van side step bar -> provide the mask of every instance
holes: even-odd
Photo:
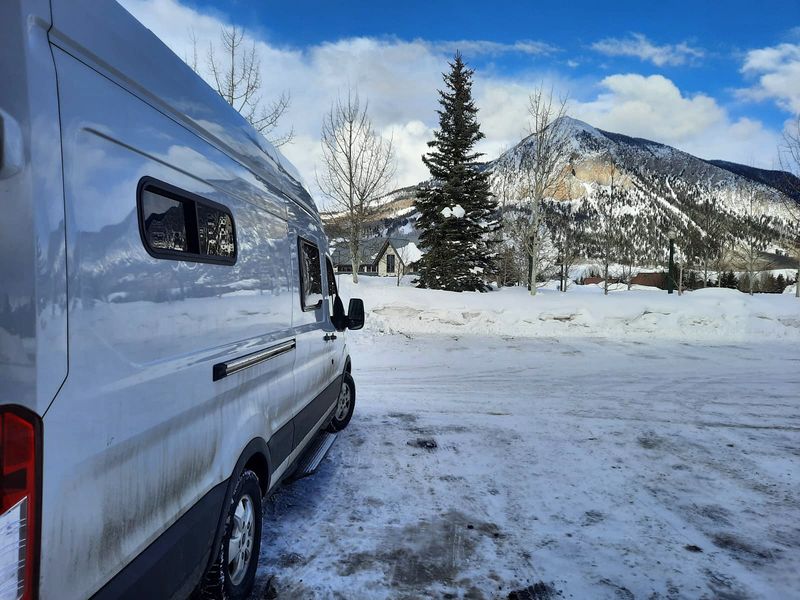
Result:
[[[335,441],[338,434],[326,432],[322,432],[310,445],[300,460],[296,470],[292,477],[295,480],[314,474],[317,470]]]
[[[295,349],[296,345],[295,338],[287,341],[247,355],[226,362],[218,363],[213,366],[213,381],[217,381],[227,376],[265,361]]]

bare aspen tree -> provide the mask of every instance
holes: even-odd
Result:
[[[634,233],[641,227],[636,215],[630,214],[622,214],[617,219],[617,226],[618,234],[615,238],[615,248],[617,257],[620,267],[620,281],[626,284],[628,290],[632,289],[634,268],[637,261],[637,255],[634,237]]]
[[[343,236],[350,250],[353,282],[358,284],[358,271],[360,266],[361,248],[367,223],[372,219],[376,211],[378,200],[394,177],[395,169],[393,141],[382,137],[376,133],[369,118],[366,103],[362,106],[357,93],[349,90],[345,98],[339,97],[333,104],[323,120],[321,139],[322,153],[322,170],[317,175],[317,183],[323,193],[332,201],[333,209],[339,213]]]
[[[295,134],[292,128],[287,132],[275,135],[281,119],[290,106],[291,98],[287,92],[283,92],[272,102],[263,102],[261,94],[261,60],[256,48],[256,41],[246,42],[244,30],[234,25],[220,30],[221,49],[216,49],[213,43],[209,42],[206,58],[207,80],[212,87],[260,133],[266,137],[276,148],[291,142]],[[190,37],[192,44],[192,55],[183,59],[197,73],[202,76],[198,66],[197,38],[192,30]]]
[[[785,205],[789,218],[789,222],[784,233],[784,242],[790,249],[797,264],[795,280],[795,297],[800,299],[800,178],[800,127],[800,115],[786,128],[784,135],[784,143],[779,150],[780,166],[787,174],[787,180],[788,186],[794,193],[792,198],[787,193],[783,196]]]
[[[527,230],[526,248],[529,256],[530,289],[531,295],[535,296],[537,289],[536,283],[541,269],[541,258],[546,232],[543,221],[543,206],[546,199],[551,198],[563,188],[568,171],[567,166],[570,150],[570,143],[566,120],[567,98],[554,98],[553,90],[545,91],[541,86],[529,96],[529,136],[531,152],[523,157],[521,165],[523,169],[524,184],[521,189],[522,197],[529,203],[530,213]]]
[[[725,269],[728,266],[729,254],[734,243],[734,239],[733,234],[724,226],[717,230],[715,242],[715,249],[711,260],[717,275],[717,287],[721,289],[723,276]]]
[[[406,242],[405,245],[395,248],[395,252],[399,260],[395,267],[396,271],[397,285],[399,287],[403,276],[405,276],[413,257],[411,244],[406,240],[401,240],[402,242]]]
[[[510,239],[503,230],[513,218],[514,207],[511,202],[515,194],[513,185],[515,181],[514,172],[510,169],[501,169],[499,174],[492,182],[492,190],[497,200],[500,214],[500,221],[504,226],[494,233],[501,249],[500,254],[497,277],[499,287],[505,285],[509,279],[509,250],[513,251],[517,249],[513,244],[509,245]],[[504,154],[505,149],[501,149],[500,155]]]
[[[186,64],[197,74],[202,76],[199,71],[198,64],[198,42],[196,34],[194,30],[190,29],[189,35],[192,46],[192,52],[191,56],[185,54],[183,59]]]
[[[570,194],[567,202],[551,202],[548,206],[549,215],[547,220],[547,224],[551,231],[552,240],[557,252],[557,263],[560,292],[566,292],[570,284],[571,279],[570,274],[576,264],[581,258],[581,249],[584,242],[585,230],[589,211],[588,204],[584,199],[577,208],[573,204],[573,199]]]
[[[748,279],[747,284],[747,291],[751,296],[755,292],[755,278],[764,267],[764,260],[762,254],[770,240],[772,235],[771,227],[772,219],[764,213],[764,203],[763,192],[758,184],[748,181],[740,181],[737,185],[737,192],[744,204],[745,214],[741,229],[737,236],[741,242],[733,248],[733,260],[737,269],[746,273]]]
[[[599,220],[599,248],[603,271],[603,283],[604,295],[608,294],[609,288],[610,264],[616,253],[620,234],[618,224],[614,218],[614,209],[616,202],[616,189],[618,172],[615,158],[608,152],[609,170],[609,191],[602,190],[597,199],[597,213]]]
[[[726,215],[718,204],[716,198],[712,196],[699,204],[695,221],[702,231],[695,243],[695,247],[699,266],[703,273],[703,287],[706,287],[709,276],[709,270],[715,263],[719,266],[725,257],[726,239]],[[719,285],[721,278],[721,274],[718,270],[717,277]]]

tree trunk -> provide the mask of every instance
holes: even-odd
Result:
[[[534,240],[533,235],[530,235],[529,240],[529,246],[530,250],[529,257],[529,266],[530,292],[531,296],[535,296],[537,292],[537,288],[536,284],[538,275],[539,259],[539,242]]]
[[[678,294],[682,296],[683,290],[683,273],[684,269],[683,264],[681,264],[679,269],[679,273]]]
[[[608,295],[608,284],[609,264],[605,262],[604,267],[604,295]]]
[[[800,298],[800,264],[799,264],[797,269],[795,283],[795,296],[796,298]]]
[[[352,277],[353,283],[358,284],[358,271],[360,267],[360,262],[357,253],[351,250],[352,254],[352,258],[351,262],[352,268]]]

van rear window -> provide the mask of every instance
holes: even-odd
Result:
[[[236,241],[234,221],[231,212],[224,206],[161,182],[147,178],[140,182],[138,197],[140,228],[143,243],[150,254],[157,258],[228,264],[234,264],[236,260]]]

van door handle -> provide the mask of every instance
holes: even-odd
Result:
[[[338,338],[337,337],[335,334],[326,334],[323,339],[327,342],[328,341],[332,341]]]

